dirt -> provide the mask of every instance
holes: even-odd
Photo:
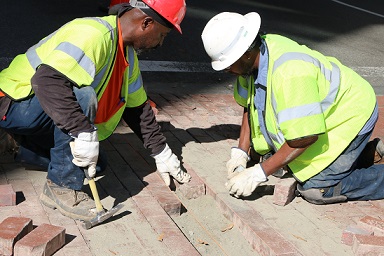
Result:
[[[232,222],[225,218],[212,197],[207,195],[202,196],[196,199],[185,199],[180,193],[176,192],[186,208],[186,212],[177,217],[173,217],[174,222],[178,225],[185,235],[200,253],[202,255],[239,255],[240,251],[242,256],[252,255],[257,255],[248,242],[244,238],[239,229],[234,226]]]

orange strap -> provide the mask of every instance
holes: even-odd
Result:
[[[95,120],[95,124],[103,123],[109,120],[120,108],[124,104],[124,100],[121,96],[121,89],[123,81],[123,76],[126,69],[129,65],[126,60],[124,53],[123,40],[122,40],[120,24],[118,21],[118,35],[119,39],[117,51],[116,55],[116,59],[111,75],[110,79],[98,103],[98,108]]]
[[[2,97],[6,95],[4,93],[0,91],[0,97]]]

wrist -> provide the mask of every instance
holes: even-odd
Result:
[[[266,173],[262,164],[260,163],[259,165],[263,175],[267,178],[268,175]]]
[[[75,139],[80,137],[84,137],[86,135],[83,135],[89,133],[89,134],[94,132],[97,131],[97,127],[93,125],[91,125],[89,129],[85,129],[77,131],[69,132],[68,135]]]
[[[160,153],[154,155],[152,154],[151,156],[156,159],[160,159],[169,158],[172,154],[172,152],[167,143],[166,142],[163,148]]]
[[[237,147],[233,147],[232,146],[231,151],[232,156],[240,156],[245,159],[246,159],[247,163],[250,159],[250,158],[247,151],[246,151],[241,148]]]

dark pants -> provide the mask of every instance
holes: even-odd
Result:
[[[368,166],[370,167],[361,168],[358,163],[361,162],[359,158],[364,156],[362,153],[366,146],[372,133],[372,132],[356,137],[342,154],[329,166],[321,172],[308,180],[302,185],[304,189],[317,188],[331,188],[322,196],[327,197],[331,197],[337,184],[341,183],[341,189],[340,194],[345,196],[351,200],[369,200],[384,199],[384,164],[374,165]]]
[[[25,163],[38,164],[43,166],[47,164],[48,174],[48,178],[58,185],[76,190],[81,190],[85,176],[83,170],[72,163],[73,157],[68,143],[74,139],[59,129],[41,107],[37,97],[33,96],[32,98],[19,102],[13,102],[6,115],[6,119],[0,122],[0,127],[6,131],[14,135],[17,141],[20,145],[20,155],[16,158]],[[74,92],[79,103],[84,113],[90,120],[94,120],[97,107],[97,100],[96,95],[92,87],[85,87],[80,89],[74,87]],[[107,164],[105,155],[100,153],[97,168],[98,171],[105,169]]]

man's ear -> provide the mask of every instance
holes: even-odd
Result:
[[[147,18],[146,16],[142,22],[142,30],[146,30],[146,29],[151,27],[151,25],[152,27],[154,23],[154,19],[151,17],[147,16]]]

